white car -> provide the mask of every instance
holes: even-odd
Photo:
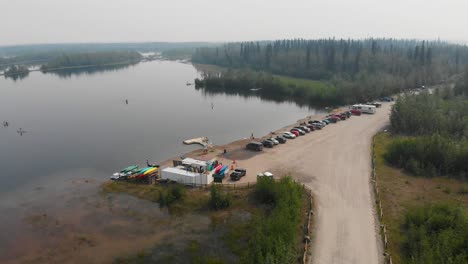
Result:
[[[288,139],[292,139],[296,138],[296,135],[288,131],[285,131],[283,134],[284,137]]]
[[[273,138],[266,139],[271,141],[276,145],[280,144],[278,143],[280,142],[276,139],[272,137]]]
[[[256,176],[258,177],[268,177],[273,178],[273,174],[271,172],[266,171],[266,172],[260,173]]]

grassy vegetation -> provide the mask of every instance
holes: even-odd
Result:
[[[298,238],[298,230],[301,230],[301,218],[303,210],[307,203],[303,201],[304,196],[302,187],[287,176],[278,182],[268,178],[259,179],[255,188],[254,198],[256,202],[264,206],[263,210],[254,215],[251,221],[246,223],[234,224],[230,232],[226,238],[233,251],[237,253],[240,257],[240,263],[295,263],[299,259],[298,246],[301,242]]]
[[[407,174],[403,171],[387,164],[384,158],[387,148],[396,138],[387,133],[380,133],[374,137],[376,161],[376,170],[383,210],[383,223],[387,228],[387,235],[389,240],[388,250],[393,259],[393,263],[450,263],[448,260],[444,262],[438,262],[433,259],[432,260],[436,262],[412,262],[408,259],[410,255],[414,255],[414,250],[408,251],[403,250],[410,240],[412,244],[418,243],[415,236],[411,237],[409,230],[410,224],[410,220],[414,214],[424,214],[426,206],[442,204],[448,204],[449,211],[454,210],[458,207],[465,212],[468,210],[468,196],[466,190],[468,190],[468,183],[444,177],[433,178],[417,177]],[[424,220],[421,225],[413,226],[412,230],[418,230],[427,234],[422,235],[431,241],[426,229],[424,229]],[[423,251],[433,251],[433,248],[424,248]]]
[[[168,254],[159,255],[157,259],[150,250],[142,251],[134,255],[116,258],[115,263],[182,263],[205,264],[240,263],[296,263],[301,253],[303,233],[302,225],[305,221],[309,204],[307,196],[303,194],[302,186],[294,182],[289,176],[278,182],[266,178],[253,189],[234,190],[217,187],[211,188],[210,191],[197,189],[187,189],[181,198],[168,205],[171,210],[197,213],[209,216],[211,220],[212,231],[196,235],[192,240],[186,241],[182,247],[169,246]],[[147,200],[158,202],[162,192],[166,195],[174,195],[179,191],[172,186],[150,185],[143,185],[121,182],[110,182],[103,185],[103,193],[126,193]],[[154,251],[160,251],[162,245],[156,245]],[[218,241],[216,245],[210,244],[214,241]],[[217,204],[215,200],[222,201]]]

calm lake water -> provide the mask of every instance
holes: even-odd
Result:
[[[222,144],[242,138],[249,137],[252,132],[258,137],[307,115],[317,113],[314,109],[299,106],[288,102],[282,103],[260,100],[252,91],[252,98],[222,94],[210,95],[186,85],[187,81],[192,82],[199,74],[193,65],[167,61],[144,62],[121,70],[65,76],[32,72],[23,80],[0,79],[0,122],[8,121],[9,126],[0,125],[0,197],[12,196],[20,190],[47,186],[50,181],[59,182],[75,177],[84,177],[107,180],[110,174],[128,165],[137,164],[143,165],[148,158],[153,164],[194,149],[181,144],[183,140],[203,136],[209,137],[214,144]],[[22,136],[17,132],[20,128],[25,132]]]

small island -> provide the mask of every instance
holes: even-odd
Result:
[[[133,51],[114,51],[110,52],[102,52],[80,53],[64,54],[59,56],[45,64],[41,66],[41,72],[47,72],[55,70],[73,68],[98,67],[104,67],[120,65],[128,65],[135,64],[141,61],[143,57],[140,53]]]
[[[11,78],[16,81],[16,80],[25,78],[26,77],[29,75],[29,70],[27,66],[21,65],[12,65],[5,70],[4,73],[5,78]]]

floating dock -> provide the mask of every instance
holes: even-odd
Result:
[[[212,147],[212,145],[207,137],[201,137],[197,138],[186,140],[183,141],[183,144],[188,145],[197,144],[203,146],[205,148]]]

